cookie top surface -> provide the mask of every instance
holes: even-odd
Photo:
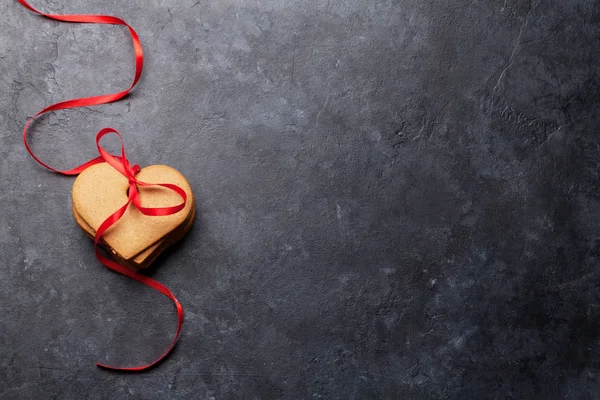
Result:
[[[181,187],[186,193],[188,198],[184,209],[175,214],[164,216],[147,216],[143,214],[131,203],[120,220],[108,229],[103,236],[104,241],[123,258],[128,260],[134,257],[166,236],[172,231],[185,222],[191,211],[194,200],[191,188],[184,176],[178,171],[170,167],[162,165],[152,165],[142,169],[136,176],[139,181],[150,183],[169,183]],[[89,167],[78,176],[73,185],[72,193],[73,207],[84,221],[96,231],[104,221],[126,203],[128,198],[127,193],[129,186],[128,179],[106,163],[101,163]],[[146,187],[138,186],[141,205],[145,207],[164,207],[177,205],[182,201],[180,196],[169,189],[157,186]]]

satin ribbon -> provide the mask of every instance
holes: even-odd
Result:
[[[112,128],[104,128],[96,135],[96,145],[101,155],[77,167],[67,170],[58,170],[45,163],[35,155],[28,142],[27,134],[30,124],[41,115],[52,111],[105,104],[117,101],[126,96],[136,85],[142,73],[144,57],[140,40],[135,30],[123,20],[117,17],[102,15],[63,15],[45,14],[35,9],[24,0],[16,0],[22,5],[35,13],[47,18],[59,21],[82,23],[123,25],[128,28],[132,38],[135,57],[135,75],[131,86],[126,90],[116,93],[68,100],[51,105],[43,109],[29,119],[24,128],[23,139],[26,148],[33,159],[46,168],[54,172],[65,175],[76,175],[93,165],[103,162],[107,162],[129,180],[129,192],[127,202],[102,223],[95,234],[94,243],[95,254],[98,260],[109,269],[142,283],[158,291],[171,299],[176,307],[178,319],[176,334],[167,350],[157,359],[151,363],[135,367],[118,367],[97,363],[98,367],[120,371],[141,371],[149,369],[164,359],[174,347],[180,334],[183,321],[183,310],[179,302],[170,290],[160,283],[142,274],[133,271],[102,255],[98,247],[99,242],[103,234],[123,216],[131,203],[144,214],[150,216],[164,216],[173,214],[182,210],[185,206],[187,199],[186,193],[176,185],[170,184],[152,184],[139,181],[135,177],[140,170],[138,165],[131,166],[126,157],[123,140],[120,134]],[[183,202],[175,206],[156,208],[141,207],[138,186],[162,186],[175,192],[182,198]],[[115,156],[109,153],[100,146],[100,141],[106,134],[117,133],[121,143],[121,156]]]

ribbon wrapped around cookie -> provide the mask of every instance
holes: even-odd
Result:
[[[135,74],[133,82],[129,88],[118,93],[68,100],[48,106],[29,119],[24,128],[23,139],[26,149],[36,162],[50,170],[63,175],[79,175],[73,185],[73,213],[78,224],[88,236],[93,238],[96,257],[104,265],[113,271],[145,284],[170,298],[175,303],[178,319],[176,333],[170,345],[164,353],[153,362],[138,367],[116,367],[98,363],[98,367],[122,371],[142,371],[154,366],[166,357],[174,347],[180,334],[183,321],[183,310],[178,300],[167,287],[136,270],[148,266],[161,252],[188,232],[194,220],[195,206],[190,185],[178,171],[166,166],[152,166],[141,169],[137,164],[132,166],[127,158],[122,137],[114,128],[104,128],[96,135],[96,144],[100,155],[84,164],[70,170],[58,170],[41,161],[34,153],[29,144],[27,134],[29,126],[38,116],[51,111],[110,103],[122,99],[135,87],[142,73],[144,57],[140,40],[133,28],[120,18],[103,15],[62,15],[46,14],[36,10],[24,0],[16,0],[30,10],[46,18],[67,22],[122,25],[128,28],[132,38],[135,57]],[[121,144],[121,155],[112,155],[100,145],[101,139],[108,134],[117,134]],[[100,252],[98,245],[102,245],[116,260],[109,259]]]

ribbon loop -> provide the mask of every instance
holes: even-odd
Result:
[[[173,301],[177,311],[178,323],[175,335],[168,349],[157,359],[151,363],[137,367],[115,367],[97,363],[97,366],[108,369],[122,371],[144,371],[154,366],[164,359],[174,347],[179,337],[183,321],[183,310],[179,302],[170,290],[158,282],[146,276],[131,270],[102,255],[99,250],[98,245],[103,234],[123,216],[132,202],[143,214],[151,216],[164,216],[173,214],[182,210],[185,206],[187,199],[186,193],[180,188],[171,184],[154,184],[138,181],[135,177],[140,171],[138,164],[131,167],[127,159],[123,140],[119,132],[112,128],[104,128],[96,135],[96,143],[100,156],[93,159],[77,167],[67,170],[58,170],[41,161],[32,150],[28,142],[27,132],[32,122],[38,117],[47,112],[73,108],[105,104],[117,101],[126,96],[137,84],[142,74],[144,59],[141,43],[135,30],[123,20],[117,17],[102,15],[63,15],[45,14],[35,9],[24,0],[16,0],[22,5],[33,12],[44,17],[59,21],[81,23],[122,25],[128,29],[132,39],[135,58],[135,73],[133,81],[129,88],[117,93],[67,100],[46,107],[30,118],[25,125],[23,132],[23,139],[25,147],[34,160],[44,167],[54,172],[65,175],[76,175],[93,165],[104,162],[109,164],[128,179],[130,188],[127,202],[103,222],[98,229],[94,239],[95,253],[99,261],[109,269],[142,283],[162,293]],[[144,186],[162,186],[175,192],[183,199],[182,203],[175,206],[155,208],[145,208],[141,206],[137,185]],[[118,134],[121,144],[121,156],[112,155],[100,146],[100,139],[110,133]]]
[[[133,190],[133,196],[132,200],[134,205],[144,214],[150,216],[167,216],[179,212],[184,208],[187,201],[187,195],[183,189],[176,185],[167,183],[150,183],[139,181],[135,176],[140,170],[139,164],[131,167],[126,155],[124,144],[121,134],[113,128],[104,128],[97,134],[96,141],[100,156],[103,159],[128,179],[130,186],[130,197]],[[160,207],[153,207],[149,208],[141,206],[138,194],[137,185],[148,187],[149,186],[160,186],[168,189],[176,193],[182,198],[182,202],[176,206]],[[118,135],[121,145],[121,157],[113,155],[101,147],[100,142],[103,137],[112,133]]]

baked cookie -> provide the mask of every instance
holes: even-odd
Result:
[[[162,251],[185,235],[191,229],[195,215],[195,203],[190,185],[181,173],[170,167],[162,165],[153,165],[142,169],[136,176],[139,181],[150,183],[169,183],[179,186],[187,193],[187,201],[185,207],[177,213],[166,216],[145,216],[131,203],[121,219],[106,231],[101,240],[101,244],[109,250],[120,263],[135,268],[147,267]],[[78,224],[88,236],[93,237],[101,224],[127,201],[128,179],[106,163],[90,166],[78,176],[73,185],[72,194],[74,217]],[[182,200],[176,193],[169,189],[157,186],[146,187],[138,186],[141,205],[145,207],[165,207],[179,204]]]

